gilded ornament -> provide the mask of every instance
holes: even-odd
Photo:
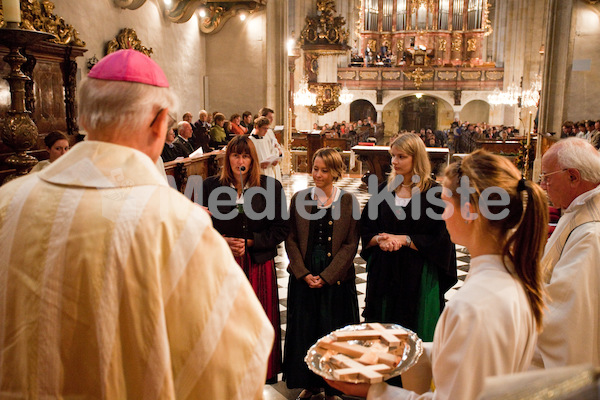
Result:
[[[338,72],[338,79],[345,80],[354,80],[356,77],[356,73],[353,71],[341,71],[343,72]]]
[[[333,16],[336,11],[335,0],[317,0],[317,9],[320,15],[314,16],[306,16],[305,21],[305,25],[302,30],[300,36],[300,41],[302,45],[329,45],[346,46],[349,34],[344,27],[346,23],[345,18],[338,16]]]
[[[403,72],[403,73],[408,79],[413,80],[417,89],[422,85],[423,81],[432,79],[434,75],[434,71],[426,72],[426,73],[422,70],[423,69],[419,67],[414,70],[415,71],[407,72]]]
[[[459,52],[462,50],[462,39],[459,37],[455,37],[452,41],[452,51]]]
[[[485,32],[483,36],[485,37],[490,35],[493,31],[493,29],[489,17],[491,5],[489,1],[490,0],[487,0],[484,9],[483,17],[484,23],[484,28]]]
[[[4,144],[14,149],[16,153],[23,152],[35,145],[38,135],[38,128],[29,116],[29,113],[21,113],[10,111],[8,111],[5,120],[5,125],[1,137]]]
[[[360,74],[360,79],[371,80],[373,80],[377,78],[378,76],[378,72],[374,71],[361,71]]]
[[[439,48],[438,46],[439,51],[446,51],[447,41],[446,39],[440,39],[439,42]]]
[[[443,80],[452,80],[456,79],[457,75],[457,72],[453,71],[438,71],[437,74],[438,79]]]
[[[133,49],[139,51],[148,56],[150,56],[154,51],[150,48],[146,48],[141,44],[141,40],[137,37],[137,33],[133,29],[129,28],[123,28],[117,36],[106,44],[106,55],[122,49]]]
[[[476,40],[475,38],[471,38],[467,40],[467,51],[471,52],[476,51]]]
[[[461,71],[461,78],[464,80],[477,80],[481,78],[481,71]]]
[[[334,110],[341,105],[339,100],[340,90],[340,83],[312,83],[308,86],[310,91],[317,94],[317,100],[316,105],[307,107],[309,111],[314,114],[323,115]]]
[[[368,42],[368,46],[371,51],[375,53],[377,52],[377,41],[375,40],[369,40]]]
[[[486,79],[491,80],[499,80],[503,78],[503,72],[501,71],[486,71],[485,75]]]
[[[55,5],[51,1],[45,0],[41,2],[38,0],[20,0],[21,4],[21,16],[22,20],[20,27],[24,29],[45,32],[55,35],[55,38],[51,40],[55,43],[81,47],[85,46],[85,42],[80,39],[78,31],[64,21],[64,19],[53,14]]]
[[[397,80],[400,76],[400,72],[388,72],[386,71],[382,73],[382,76],[384,80]]]
[[[402,39],[401,39],[396,42],[397,54],[400,55],[404,52],[404,44]]]

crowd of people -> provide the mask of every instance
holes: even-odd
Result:
[[[505,141],[519,135],[519,131],[510,126],[492,126],[485,123],[473,123],[456,121],[451,124],[450,129],[432,131],[434,130],[423,128],[418,131],[410,131],[402,130],[398,134],[410,133],[417,134],[423,141],[427,147],[443,147],[448,148],[455,153],[470,153],[479,148],[480,146],[478,142],[488,140],[498,140]]]
[[[200,110],[197,121],[192,122],[194,116],[189,112],[184,113],[180,122],[170,125],[161,157],[164,162],[168,162],[180,157],[185,158],[197,150],[201,148],[203,152],[209,152],[213,150],[222,148],[236,135],[252,134],[255,126],[256,118],[265,117],[269,118],[270,125],[273,121],[273,110],[265,107],[255,115],[248,111],[241,114],[233,113],[228,120],[224,114],[217,111],[210,113],[205,110]],[[275,137],[271,129],[269,137],[271,140]]]
[[[173,138],[175,98],[164,73],[154,61],[134,49],[112,53],[95,65],[80,87],[80,123],[88,133],[87,139],[40,171],[0,187],[0,391],[8,398],[52,397],[210,399],[261,398],[264,383],[274,383],[281,371],[289,388],[303,388],[298,399],[307,399],[323,390],[326,399],[336,399],[341,392],[373,399],[476,399],[484,389],[486,378],[525,371],[586,363],[600,367],[600,218],[600,153],[584,138],[567,138],[556,143],[542,157],[541,185],[525,179],[508,159],[478,149],[446,169],[441,185],[432,179],[425,138],[411,132],[397,136],[390,146],[392,173],[361,211],[355,196],[334,185],[345,169],[339,152],[323,148],[314,154],[311,174],[315,185],[293,194],[289,210],[277,172],[280,150],[270,138],[274,111],[264,107],[257,117],[234,114],[229,121],[237,133],[228,140],[222,172],[203,181],[202,208],[169,186],[155,165],[169,143],[183,149],[222,144],[225,115],[202,112],[193,125],[189,114],[177,125],[178,139]],[[424,353],[416,365],[394,382],[369,385],[326,381],[309,371],[303,359],[311,343],[333,330],[360,321],[353,259],[362,240],[362,256],[367,262],[366,321],[399,323],[424,339]],[[287,332],[282,353],[279,306],[274,258],[281,243],[285,243],[289,264]],[[462,288],[446,303],[443,295],[457,281],[454,243],[467,247],[471,256],[469,276]],[[564,211],[551,237],[547,240],[548,200]]]
[[[591,143],[595,148],[600,150],[600,120],[587,119],[589,120],[578,121],[580,122],[565,121],[562,126],[561,138],[572,137],[576,137],[581,138]]]

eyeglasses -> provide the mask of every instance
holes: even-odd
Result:
[[[540,184],[543,183],[547,183],[547,177],[558,173],[564,172],[568,170],[568,168],[566,168],[564,169],[555,171],[548,173],[541,173],[539,177],[540,177]]]
[[[167,125],[167,129],[170,129],[174,127],[176,122],[176,119],[171,115],[173,114],[169,113],[168,114],[169,119]],[[150,127],[152,127],[155,123],[158,117],[163,110],[164,112],[164,108],[161,108],[157,113],[150,124]]]

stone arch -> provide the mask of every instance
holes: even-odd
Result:
[[[460,115],[460,121],[468,121],[474,123],[478,123],[482,122],[489,123],[490,121],[490,107],[489,103],[483,100],[479,99],[475,99],[470,101],[461,108]]]
[[[385,136],[393,136],[402,128],[401,123],[401,105],[405,102],[407,98],[414,97],[416,93],[409,93],[394,97],[387,102],[383,108],[382,116],[382,120],[384,124],[384,130]],[[429,93],[424,93],[422,98],[434,100],[436,109],[435,123],[431,124],[430,128],[441,130],[448,128],[454,119],[454,111],[452,106],[445,97]]]
[[[375,107],[371,101],[364,99],[355,99],[350,105],[350,121],[355,122],[359,120],[363,120],[370,116],[374,122],[377,120],[377,112]]]

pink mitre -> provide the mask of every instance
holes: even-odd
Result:
[[[168,81],[164,73],[157,63],[147,56],[140,52],[132,49],[119,50],[104,57],[89,72],[88,77],[97,79],[115,81],[123,81],[141,83],[158,87],[169,87]]]

